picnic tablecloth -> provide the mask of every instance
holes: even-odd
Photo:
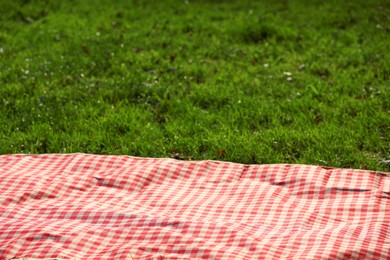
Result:
[[[81,154],[46,154],[42,155],[0,155],[0,259],[36,258],[111,259],[372,259],[390,259],[390,175],[386,173],[347,169],[340,169],[303,165],[248,165],[216,161],[180,161],[172,159],[161,159]]]

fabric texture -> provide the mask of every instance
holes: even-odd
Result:
[[[386,173],[347,169],[340,169],[303,165],[247,165],[215,161],[181,161],[170,159],[162,159],[80,154],[47,154],[43,155],[0,155],[0,259],[36,258],[117,259],[330,259],[390,259],[390,175]]]

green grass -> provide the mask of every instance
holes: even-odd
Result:
[[[390,5],[387,0],[358,1],[235,1],[231,0],[147,1],[138,0],[128,1],[4,1],[0,2],[0,147],[0,153],[63,153],[80,152],[102,154],[122,154],[153,157],[171,157],[196,160],[211,159],[247,163],[299,163],[389,171],[390,163]]]

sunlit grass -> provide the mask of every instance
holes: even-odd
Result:
[[[387,1],[298,1],[199,1],[76,1],[1,1],[0,6],[0,92],[0,153],[63,153],[78,152],[156,157],[171,157],[190,160],[213,159],[245,163],[299,163],[389,171],[390,116],[389,93],[390,49],[389,32],[390,28],[389,5]]]

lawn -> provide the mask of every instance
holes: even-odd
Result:
[[[0,148],[0,154],[17,153],[68,153],[121,154],[146,157],[170,157],[187,160],[199,160],[210,159],[254,164],[277,163],[298,163],[386,171],[390,170],[390,5],[388,0],[356,1],[235,1],[231,0],[145,1],[140,0],[126,1],[4,1],[0,3]]]

